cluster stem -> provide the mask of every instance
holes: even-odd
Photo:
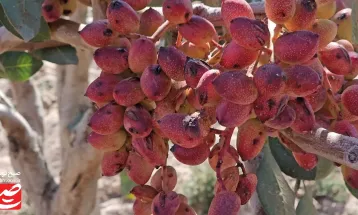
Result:
[[[150,37],[148,38],[150,39],[155,43],[160,40],[167,31],[169,29],[175,25],[171,23],[168,20],[166,21],[158,28],[154,34]]]
[[[260,60],[260,58],[263,52],[263,47],[259,52],[259,54],[251,70],[248,70],[247,75],[252,76],[253,76],[256,71],[257,68]]]
[[[230,149],[228,152],[235,161],[237,164],[236,166],[240,168],[242,171],[243,175],[246,175],[247,174],[246,169],[243,163],[240,161],[239,156],[237,152],[235,153],[233,153]]]
[[[165,165],[163,166],[162,167],[161,171],[162,187],[163,191],[167,193],[169,191],[167,185],[168,184],[167,181],[167,166]]]
[[[210,131],[214,133],[219,135],[223,135],[225,131],[223,130],[218,129],[214,128],[210,128]]]
[[[175,46],[178,48],[182,46],[182,40],[183,38],[180,32],[178,30],[177,37],[177,38]]]
[[[223,48],[223,46],[218,43],[218,42],[213,39],[211,42],[217,49],[222,50]]]
[[[238,163],[237,161],[237,165],[240,169],[241,167],[242,173],[245,177],[247,174],[246,168],[245,167],[243,163],[239,161]]]
[[[234,130],[234,128],[226,128],[226,129],[220,137],[220,142],[223,144],[220,151],[218,155],[218,161],[216,167],[216,173],[217,179],[223,190],[226,190],[221,174],[221,166],[223,162],[223,158],[226,152],[230,151],[229,150],[231,138]]]
[[[219,58],[221,57],[223,50],[224,49],[216,49],[212,52],[216,52],[215,51],[217,52],[207,60],[206,63],[210,64],[208,65],[213,65],[217,63],[218,59]]]

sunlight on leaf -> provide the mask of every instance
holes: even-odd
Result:
[[[257,191],[260,201],[267,215],[291,215],[295,214],[294,203],[295,197],[293,192],[289,186],[282,173],[279,167],[271,153],[270,147],[266,144],[263,150],[263,159],[260,163],[257,173],[258,180]]]
[[[33,75],[41,68],[43,64],[42,61],[35,58],[29,54],[25,52],[7,52],[1,55],[0,56],[0,62],[3,66],[0,71],[0,76],[1,78],[5,78],[14,81],[25,81],[27,80]]]

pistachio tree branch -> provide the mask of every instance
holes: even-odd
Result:
[[[66,43],[75,47],[79,49],[85,50],[89,50],[94,51],[95,49],[96,48],[89,45],[84,41],[83,41],[78,32],[80,30],[85,26],[84,24],[80,24],[70,20],[60,19],[58,20],[49,24],[51,31],[51,39],[64,43]]]
[[[358,170],[358,138],[355,138],[331,132],[323,128],[317,128],[306,134],[300,134],[296,133],[289,129],[281,131],[281,133],[295,143],[302,149],[307,152],[319,155],[326,158],[330,160],[350,167]]]
[[[0,54],[9,51],[20,51],[29,50],[29,51],[42,48],[62,46],[68,44],[83,50],[89,50],[94,51],[95,47],[90,46],[84,42],[78,33],[82,28],[86,25],[77,23],[73,21],[62,19],[60,19],[55,22],[49,24],[51,31],[51,40],[37,43],[29,42],[28,44],[7,30],[4,26],[0,28]]]
[[[10,32],[3,26],[1,27],[0,28],[0,54],[2,53],[10,50],[17,46],[18,46],[24,43],[24,41],[14,35]]]
[[[65,43],[60,42],[53,40],[47,40],[49,41],[39,42],[31,42],[23,43],[13,48],[10,49],[13,51],[22,51],[26,50],[31,51],[39,49],[47,48],[58,47],[68,45]]]
[[[77,48],[81,49],[94,51],[96,47],[91,47],[83,41],[78,33],[85,25],[77,23],[73,21],[62,19],[60,19],[55,22],[49,24],[51,31],[51,40],[39,43],[26,43],[22,40],[14,35],[10,32],[4,27],[0,27],[0,54],[7,51],[12,50],[31,50],[48,47],[60,46],[65,44],[69,44]],[[207,6],[201,3],[195,3],[193,6],[194,14],[201,16],[207,19],[212,22],[216,26],[222,26],[223,22],[221,16],[221,7],[213,7]],[[93,12],[95,20],[100,19],[105,19],[105,13],[106,1],[100,0],[91,0],[91,5],[96,2],[94,9],[93,7]],[[264,15],[264,3],[260,2],[250,3],[255,15],[260,16]],[[162,13],[162,7],[152,7],[156,10]],[[90,0],[80,0],[81,2],[88,3]]]

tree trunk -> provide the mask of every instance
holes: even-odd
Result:
[[[37,88],[34,84],[32,79],[25,82],[12,82],[12,89],[14,98],[15,106],[18,112],[24,117],[34,130],[42,138],[44,134],[44,126],[43,122],[44,116],[44,110],[41,98]]]
[[[21,185],[28,195],[34,208],[35,208],[36,215],[46,215],[51,214],[51,201],[53,196],[57,189],[57,186],[49,172],[46,162],[43,157],[40,147],[42,143],[41,139],[22,115],[15,110],[8,102],[6,105],[0,103],[0,119],[2,127],[7,132],[1,132],[7,136],[2,135],[1,141],[9,143],[9,154],[11,159],[11,163],[15,171],[20,173]],[[29,105],[31,105],[33,101],[28,99],[25,99]]]
[[[92,59],[92,52],[90,51],[77,48],[77,54],[79,61],[77,65],[58,66],[58,90],[60,129],[60,137],[62,149],[62,168],[59,188],[53,208],[53,215],[86,215],[90,214],[94,211],[96,204],[97,181],[100,176],[99,166],[101,159],[101,153],[94,149],[86,142],[87,133],[87,125],[89,118],[93,113],[91,105],[88,100],[84,97],[84,92],[88,85],[88,72]],[[86,11],[86,7],[78,8],[76,14],[72,18],[78,22],[84,21]]]

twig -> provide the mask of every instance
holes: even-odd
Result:
[[[190,86],[186,85],[182,86],[182,87],[178,89],[174,97],[173,96],[174,100],[176,100],[181,96],[184,91],[190,88]]]
[[[274,32],[277,31],[277,25],[273,22],[271,20],[267,20],[267,25],[269,29],[270,33],[270,45],[269,43],[268,47],[272,48],[275,40],[275,38],[274,38],[276,33]],[[271,51],[271,54],[270,61],[273,62],[275,61],[275,58],[273,53]]]
[[[11,50],[11,49],[24,43],[25,43],[24,41],[14,35],[10,32],[3,26],[4,27],[0,27],[0,54],[7,51]]]
[[[180,32],[178,32],[176,41],[175,45],[178,49],[182,44],[182,38],[183,38]]]
[[[249,69],[247,73],[248,77],[249,76],[255,75],[253,74],[255,73],[260,59],[263,52],[263,50],[262,48],[259,52],[259,54],[251,70]]]
[[[210,65],[215,65],[221,57],[223,50],[224,49],[221,49],[215,48],[212,53],[216,53],[214,55],[209,58],[206,62],[207,63]],[[225,47],[226,43],[225,44],[224,43],[222,47]]]
[[[282,25],[276,24],[275,29],[274,27],[272,38],[272,42],[274,43],[280,35],[281,31],[283,26]]]
[[[48,40],[50,41],[38,42],[30,42],[21,44],[11,49],[14,51],[24,51],[22,50],[34,51],[34,50],[46,48],[59,47],[63,46],[68,45],[68,44],[52,40]]]
[[[358,139],[353,137],[346,136],[329,131],[323,128],[317,128],[305,134],[300,134],[296,133],[289,129],[280,131],[283,135],[292,141],[298,146],[305,151],[311,153],[324,157],[334,162],[351,167],[352,168],[358,170]]]
[[[240,167],[244,176],[247,175],[247,172],[245,167],[243,163],[241,162],[237,162],[237,166]]]
[[[218,129],[214,128],[210,128],[210,131],[216,133],[214,134],[223,135],[225,131],[223,130]]]
[[[221,45],[213,39],[211,42],[218,50],[222,50],[223,48],[223,46]]]
[[[154,43],[155,43],[160,40],[168,29],[174,26],[176,26],[168,21],[165,21],[156,31],[150,38]]]
[[[233,159],[234,159],[237,164],[235,165],[240,168],[241,168],[243,175],[246,175],[247,173],[246,169],[244,165],[240,160],[239,157],[239,153],[238,155],[237,151],[228,150],[228,152]]]
[[[60,42],[69,44],[77,48],[81,49],[94,51],[96,48],[91,46],[84,42],[78,33],[78,31],[84,27],[85,25],[72,21],[68,20],[60,19],[55,22],[49,24],[51,31],[51,37],[52,39]]]

